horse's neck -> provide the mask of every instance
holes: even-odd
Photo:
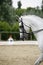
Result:
[[[28,27],[30,25],[33,31],[40,30],[38,29],[43,29],[43,19],[40,19],[42,18],[35,16],[30,16],[32,15],[28,16],[23,16],[23,23],[25,23]],[[24,25],[25,30],[28,31],[30,29]]]
[[[34,31],[38,30],[43,29],[43,22],[36,20],[38,21],[32,21],[31,23],[31,27],[33,31]]]
[[[36,20],[36,22],[34,21],[30,21],[32,20],[26,21],[26,19],[23,23],[27,25],[27,26],[24,25],[25,30],[28,32],[29,32],[29,27],[31,27],[32,31],[35,31],[43,28],[42,27]]]

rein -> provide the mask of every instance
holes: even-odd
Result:
[[[34,31],[27,33],[25,34],[29,34],[30,33],[30,34],[34,33],[38,33],[42,31],[43,31],[43,29],[39,29],[41,30]]]
[[[30,32],[31,33],[37,33],[43,31],[43,29],[39,29],[41,30],[38,30]],[[27,26],[27,25],[23,23],[26,27],[30,28],[30,26]],[[27,32],[27,34],[28,34],[28,33]]]

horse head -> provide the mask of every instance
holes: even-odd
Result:
[[[24,17],[26,16],[21,16],[19,19],[19,31],[23,33],[20,33],[20,38],[27,38],[25,39],[29,38],[26,36],[28,36],[27,32],[28,34],[30,30],[30,23],[26,20],[28,19]]]

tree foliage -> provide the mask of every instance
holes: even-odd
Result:
[[[12,29],[13,32],[19,32],[19,23],[17,22],[13,24]],[[16,34],[12,34],[14,39],[19,40],[19,33],[14,33]]]
[[[25,12],[25,9],[16,9],[16,15],[20,16],[24,14],[23,13]]]
[[[18,9],[21,9],[22,3],[21,5],[21,1],[18,1]]]
[[[17,40],[19,39],[19,33],[11,33],[12,32],[19,32],[19,26],[18,22],[14,23],[11,27],[11,25],[8,25],[10,24],[4,21],[3,24],[0,20],[0,32],[5,32],[4,33],[3,33],[2,34],[2,38],[0,39],[5,40],[7,40],[10,34],[12,34],[13,38]],[[9,33],[5,33],[6,32],[8,32],[9,32]]]
[[[41,9],[42,7],[42,13],[43,11],[43,0],[42,0],[42,4]]]
[[[10,25],[6,22],[4,20],[3,24],[0,20],[0,31],[10,31],[11,29]]]
[[[13,18],[14,18],[13,14],[14,14],[13,10],[14,12],[14,8],[12,6],[12,0],[0,0],[0,21],[6,21],[11,23]]]

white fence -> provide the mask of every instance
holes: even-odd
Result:
[[[36,41],[0,41],[0,45],[38,45],[38,42]]]

